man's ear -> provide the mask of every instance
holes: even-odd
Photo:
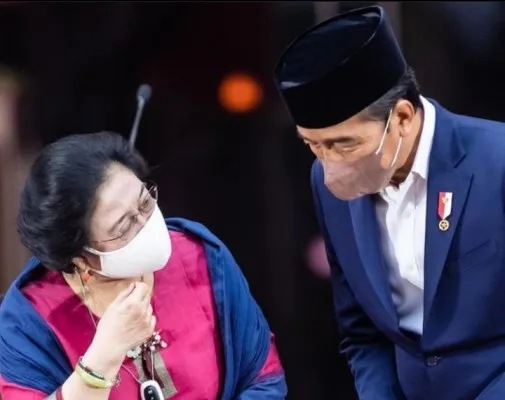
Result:
[[[416,111],[412,103],[407,100],[402,99],[399,100],[394,109],[398,123],[397,124],[399,130],[399,134],[404,138],[416,133],[414,127],[414,119]]]

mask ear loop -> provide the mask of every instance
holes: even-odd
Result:
[[[380,143],[375,153],[377,156],[382,150],[382,148],[384,143],[391,118],[392,114],[392,108],[389,112],[388,118],[386,124]]]
[[[402,136],[400,136],[400,137],[396,152],[392,161],[390,168],[394,168],[393,167],[395,164],[399,155],[400,150],[401,148],[402,140]]]

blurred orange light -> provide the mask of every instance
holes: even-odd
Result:
[[[250,75],[245,73],[231,73],[223,78],[218,89],[218,99],[221,105],[228,111],[234,113],[244,113],[252,111],[258,107],[263,98],[263,90],[257,79]]]

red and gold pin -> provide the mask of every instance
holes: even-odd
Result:
[[[440,219],[439,226],[440,231],[447,231],[450,225],[448,219],[451,213],[452,209],[452,196],[453,196],[452,192],[440,192],[439,194],[438,211],[438,215]]]

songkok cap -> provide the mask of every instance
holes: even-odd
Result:
[[[407,70],[406,63],[383,8],[378,6],[372,6],[353,10],[339,15],[310,29],[294,40],[283,53],[275,68],[275,82],[288,109],[296,125],[311,129],[322,128],[338,124],[357,114],[381,97],[396,85]]]

